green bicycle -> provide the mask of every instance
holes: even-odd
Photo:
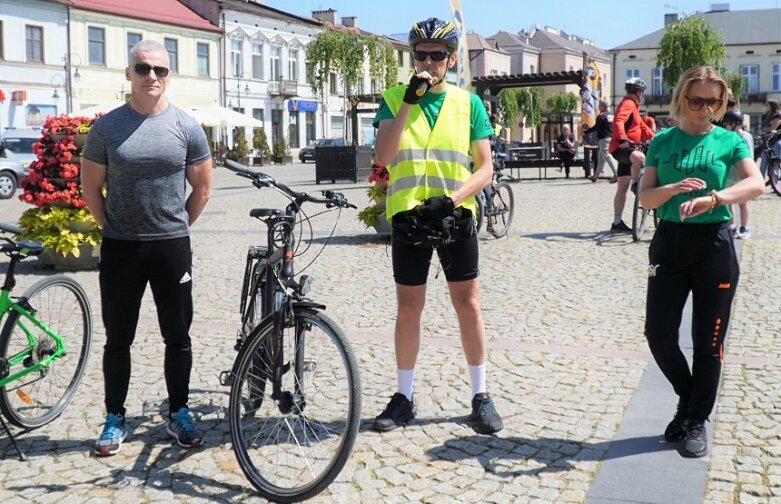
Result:
[[[3,285],[0,290],[0,386],[0,422],[22,461],[26,459],[5,422],[3,416],[12,424],[26,430],[38,428],[56,419],[63,411],[72,398],[84,374],[92,341],[92,313],[86,293],[76,281],[61,274],[41,279],[28,288],[21,297],[12,298],[10,294],[15,285],[15,268],[22,259],[42,253],[43,245],[34,241],[14,241],[4,236],[0,245],[0,251],[10,258]],[[5,224],[0,224],[0,233],[20,234],[21,229]]]

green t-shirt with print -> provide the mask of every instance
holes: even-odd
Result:
[[[473,93],[469,93],[470,99],[470,142],[488,137],[494,134],[486,111],[479,97]],[[442,106],[446,93],[440,93],[426,92],[418,103],[432,130]],[[373,127],[379,127],[380,121],[394,118],[393,114],[385,102],[381,100],[377,113],[373,121]]]
[[[646,155],[646,165],[657,169],[658,186],[676,183],[686,178],[699,178],[706,182],[705,189],[675,195],[657,209],[659,219],[674,222],[681,222],[679,215],[679,205],[685,201],[708,194],[713,190],[721,190],[727,186],[729,172],[733,165],[742,159],[750,157],[746,144],[736,133],[716,127],[706,134],[697,136],[686,134],[677,127],[672,127],[659,132],[653,137]],[[727,221],[732,217],[728,205],[721,205],[713,210],[684,220],[688,223],[713,223]]]

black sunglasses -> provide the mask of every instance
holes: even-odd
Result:
[[[688,103],[689,109],[693,111],[700,111],[707,103],[708,110],[714,111],[720,108],[724,101],[724,100],[717,98],[711,98],[691,97],[685,96]]]
[[[170,69],[162,66],[153,66],[146,63],[136,63],[134,66],[134,71],[139,75],[145,76],[149,74],[153,69],[156,76],[164,78],[169,75]]]
[[[430,57],[432,61],[439,62],[444,60],[450,53],[443,51],[430,51],[414,50],[413,55],[414,59],[418,61],[425,61],[427,57]]]

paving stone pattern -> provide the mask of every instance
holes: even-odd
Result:
[[[392,336],[395,304],[388,243],[358,222],[356,210],[344,210],[328,246],[307,272],[315,278],[312,295],[345,330],[358,357],[363,385],[362,428],[349,462],[335,482],[312,502],[423,502],[582,503],[650,358],[642,332],[648,241],[633,244],[629,235],[609,233],[614,185],[558,178],[513,184],[518,209],[509,239],[480,238],[482,303],[489,340],[488,385],[506,428],[495,436],[478,435],[465,423],[470,406],[469,380],[444,276],[432,265],[415,388],[418,417],[410,426],[380,435],[370,430],[371,421],[383,408],[396,387]],[[269,189],[259,191],[221,167],[215,171],[214,195],[192,231],[195,260],[194,362],[190,405],[206,435],[206,447],[191,452],[177,447],[165,431],[167,404],[162,368],[163,349],[150,292],[145,297],[133,352],[133,374],[127,406],[130,437],[116,457],[97,459],[90,452],[103,420],[102,345],[104,341],[97,272],[70,272],[88,291],[95,315],[94,345],[84,380],[64,415],[51,424],[29,433],[16,432],[29,461],[19,462],[6,435],[0,433],[0,502],[79,502],[261,502],[245,479],[233,455],[226,416],[228,389],[219,385],[218,374],[231,366],[238,319],[238,299],[247,245],[263,243],[265,228],[247,215],[253,207],[282,207],[284,199]],[[753,204],[752,239],[742,244],[742,280],[738,288],[721,396],[710,427],[715,429],[705,503],[781,503],[781,286],[773,259],[781,248],[781,199],[767,193]],[[366,184],[315,185],[312,164],[265,168],[269,173],[298,190],[340,189],[360,208],[367,204]],[[299,270],[314,257],[334,226],[336,213],[314,216],[312,248],[296,262]],[[42,276],[53,274],[31,261],[19,267],[18,293]],[[27,206],[15,200],[0,201],[0,222],[15,222]]]

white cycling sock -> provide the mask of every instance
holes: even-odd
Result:
[[[397,378],[398,392],[404,395],[408,400],[412,401],[412,393],[414,377],[415,368],[407,370],[405,369],[397,369]]]
[[[621,215],[617,215],[613,217],[615,218],[614,219],[613,224],[617,225],[621,223],[622,221],[622,217]]]
[[[486,392],[486,363],[476,366],[468,365],[471,380],[472,388],[472,397],[477,394],[484,393]]]

